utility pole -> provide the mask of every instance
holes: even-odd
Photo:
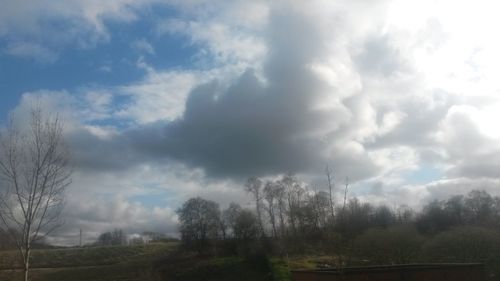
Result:
[[[79,234],[79,246],[81,249],[82,245],[82,230],[80,227]]]

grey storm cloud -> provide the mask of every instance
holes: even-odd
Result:
[[[267,35],[268,55],[263,67],[263,79],[252,69],[248,69],[230,86],[226,89],[216,81],[202,85],[193,90],[187,99],[183,116],[163,127],[155,125],[145,129],[130,131],[129,136],[136,141],[136,146],[155,156],[173,158],[197,167],[202,167],[209,175],[222,176],[244,176],[280,173],[288,171],[301,172],[316,169],[321,172],[331,159],[341,161],[347,171],[350,167],[354,177],[365,177],[376,173],[377,166],[364,156],[350,156],[334,149],[329,151],[332,139],[352,126],[352,122],[356,117],[356,107],[361,101],[356,97],[342,99],[339,90],[318,77],[309,66],[324,57],[328,50],[324,41],[311,19],[286,13],[275,13],[271,18]],[[333,101],[329,107],[321,108],[325,101]]]
[[[134,151],[125,138],[122,135],[112,139],[100,139],[86,130],[80,129],[68,134],[67,138],[70,145],[72,157],[72,165],[85,170],[122,170],[138,163],[136,162],[141,159],[141,155]]]
[[[466,106],[457,106],[450,111],[446,119],[446,125],[445,129],[446,135],[444,142],[447,154],[448,162],[453,164],[451,168],[446,173],[452,177],[465,177],[479,179],[498,179],[500,166],[500,153],[498,141],[489,137],[484,134],[473,120],[465,108],[469,108]]]
[[[434,147],[437,145],[435,135],[439,130],[440,123],[446,116],[449,109],[456,101],[447,93],[440,90],[433,90],[425,99],[420,97],[414,97],[408,98],[398,104],[397,110],[404,114],[400,123],[392,130],[386,134],[375,139],[370,145],[377,147],[385,147],[402,143],[420,148],[427,147]],[[384,112],[385,110],[383,106],[379,106],[379,112]]]

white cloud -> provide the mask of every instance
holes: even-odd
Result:
[[[85,234],[85,242],[92,242],[100,233],[121,227],[126,233],[139,233],[146,230],[163,232],[172,235],[177,234],[177,215],[175,211],[183,202],[191,197],[198,196],[219,202],[225,207],[232,201],[248,206],[250,202],[242,188],[230,181],[206,181],[203,177],[203,173],[175,165],[162,166],[152,165],[141,165],[124,171],[100,172],[95,170],[90,172],[78,170],[72,176],[73,182],[66,192],[66,208],[64,215],[65,225],[55,233],[54,237],[59,244],[72,245],[78,242],[78,231],[81,227]],[[148,205],[147,200],[155,200],[153,205]],[[136,201],[138,197],[143,198],[144,201]],[[158,203],[158,197],[160,197],[162,203]]]
[[[119,21],[130,21],[136,19],[135,9],[153,2],[151,1],[143,1],[121,0],[104,1],[88,0],[71,0],[62,2],[46,1],[34,1],[25,0],[21,1],[1,1],[2,11],[0,14],[0,26],[4,33],[17,32],[34,32],[39,31],[42,26],[43,21],[47,21],[61,19],[67,20],[73,23],[81,21],[85,24],[92,25],[95,30],[99,32],[105,32],[103,20],[108,19]]]
[[[184,104],[189,92],[198,84],[203,81],[203,73],[170,71],[162,72],[156,72],[152,70],[143,81],[123,87],[119,90],[122,94],[130,96],[131,102],[119,111],[116,115],[122,118],[127,118],[138,123],[148,123],[163,120],[171,121],[180,116],[184,110]]]
[[[94,91],[92,90],[85,93],[85,101],[84,99],[86,110],[83,110],[82,114],[85,115],[87,120],[100,119],[104,119],[109,118],[112,113],[113,99],[113,95],[105,90],[100,90]]]
[[[155,50],[153,46],[145,39],[139,39],[141,40],[137,40],[131,43],[131,47],[139,52],[144,53],[151,55],[153,55],[155,54]]]
[[[230,63],[234,64],[239,63],[251,64],[253,62],[259,61],[265,53],[265,47],[261,39],[253,35],[248,31],[231,27],[230,25],[218,22],[203,22],[172,20],[161,23],[159,30],[162,32],[177,33],[183,33],[190,37],[194,44],[207,44],[209,53],[202,49],[198,55],[200,59],[210,55],[210,61],[214,61],[218,63],[225,64]]]
[[[60,51],[69,45],[84,48],[92,47],[99,43],[108,41],[111,36],[106,26],[108,21],[119,22],[130,22],[137,19],[137,12],[153,4],[157,0],[113,0],[109,1],[89,0],[74,0],[62,1],[40,0],[24,0],[18,1],[0,0],[0,38],[19,41],[21,45],[11,46],[11,54],[27,56],[35,51],[37,57],[42,52],[49,62],[55,61]]]
[[[18,42],[20,43],[11,44],[6,47],[3,51],[8,54],[19,57],[31,59],[43,63],[51,63],[55,62],[58,58],[57,53],[48,49],[37,43]]]
[[[258,68],[266,52],[266,46],[263,40],[265,36],[265,30],[271,6],[265,1],[239,1],[171,1],[185,16],[161,21],[156,28],[158,34],[179,34],[187,36],[195,46],[200,46],[197,58],[199,65],[211,67],[215,64],[219,67],[229,64],[239,65],[241,70],[249,66]]]

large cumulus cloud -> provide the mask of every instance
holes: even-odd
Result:
[[[377,166],[364,151],[362,140],[366,124],[357,121],[374,109],[359,92],[346,92],[341,81],[336,85],[321,75],[332,69],[321,61],[336,49],[329,46],[314,18],[303,14],[297,9],[289,8],[271,13],[265,39],[268,52],[261,72],[250,68],[227,87],[216,80],[202,85],[193,90],[187,99],[183,115],[158,131],[154,138],[149,137],[150,132],[145,131],[147,137],[139,137],[137,145],[153,154],[176,159],[206,170],[209,174],[219,176],[241,176],[275,174],[288,171],[303,172],[322,167],[331,162],[343,162],[338,168],[358,179],[377,173]],[[347,134],[352,134],[344,140],[348,145],[339,141]],[[142,134],[139,130],[132,134]]]

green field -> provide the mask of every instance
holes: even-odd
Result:
[[[77,248],[38,250],[34,250],[32,262],[31,280],[36,281],[59,281],[100,280],[105,281],[118,280],[123,281],[156,280],[160,280],[153,270],[153,265],[156,260],[169,254],[177,247],[177,243],[157,243],[153,244],[132,246],[120,246]],[[0,280],[5,281],[22,280],[22,274],[21,266],[18,255],[16,251],[4,251],[0,253]]]
[[[186,280],[193,281],[230,281],[234,280],[243,281],[290,281],[290,272],[288,267],[284,261],[280,259],[269,259],[263,256],[249,257],[230,256],[220,257],[208,257],[190,256],[188,255],[183,257],[178,257],[168,258],[162,261],[160,265],[156,268],[157,272],[162,278],[161,280],[168,281],[182,281]]]
[[[280,259],[268,259],[264,257],[256,257],[244,258],[235,256],[229,257],[202,257],[195,254],[178,251],[178,243],[172,242],[170,243],[158,243],[134,246],[117,246],[34,250],[33,254],[31,276],[31,281],[147,281],[178,281],[182,280],[197,281],[227,281],[231,280],[246,281],[288,281],[290,277],[288,265]],[[12,281],[23,280],[23,274],[17,251],[0,251],[0,281]],[[289,262],[295,268],[307,266],[312,268],[314,262],[307,259],[294,259]]]

